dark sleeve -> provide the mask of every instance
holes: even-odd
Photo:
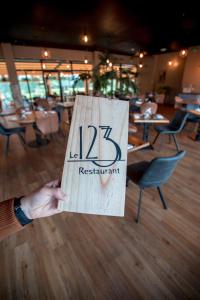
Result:
[[[15,216],[14,209],[14,199],[10,199],[2,202],[0,202],[0,241],[9,235],[14,233],[22,229],[23,227],[18,221]]]

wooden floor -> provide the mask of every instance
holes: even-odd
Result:
[[[166,299],[200,299],[200,198],[199,194],[200,186],[200,142],[195,142],[188,138],[191,128],[187,127],[179,138],[182,148],[187,150],[187,154],[183,161],[179,164],[174,174],[163,188],[164,194],[169,206],[167,211],[163,209],[156,191],[151,189],[145,191],[142,206],[141,224],[134,223],[138,193],[137,187],[131,182],[127,188],[125,218],[96,216],[66,213],[35,221],[20,232],[0,242],[0,299],[38,299],[73,299],[100,299],[104,300],[153,299],[159,300]],[[28,193],[47,181],[61,176],[66,144],[66,139],[58,135],[49,145],[39,149],[28,148],[25,152],[16,136],[11,138],[11,147],[8,157],[3,157],[3,138],[0,136],[0,200]],[[168,143],[167,137],[161,148],[160,139],[153,150],[143,150],[129,155],[129,163],[174,153],[174,145]],[[152,127],[150,136],[151,141],[155,135]],[[138,134],[141,135],[141,127]]]

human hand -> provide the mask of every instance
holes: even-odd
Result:
[[[29,195],[22,198],[21,201],[21,207],[27,217],[27,218],[32,219],[40,218],[49,216],[62,212],[57,208],[58,200],[65,201],[66,201],[66,196],[61,190],[60,186],[60,182],[59,180],[55,180],[55,181],[50,182],[45,185],[41,188],[35,191]]]

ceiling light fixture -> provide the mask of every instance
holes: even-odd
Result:
[[[142,52],[139,53],[139,58],[143,58],[144,57],[144,53]]]
[[[88,36],[85,34],[83,38],[84,42],[87,43],[88,41]]]
[[[112,62],[109,62],[109,67],[112,67]]]
[[[179,53],[180,56],[182,57],[186,57],[188,52],[186,49],[182,49]]]
[[[143,68],[143,64],[141,63],[139,63],[139,67],[140,69]]]
[[[107,58],[106,63],[109,64],[110,60],[108,59]]]
[[[163,52],[167,51],[167,48],[161,48],[160,51]]]
[[[172,66],[172,61],[168,61],[168,65],[171,66]]]
[[[47,49],[43,49],[45,50],[42,50],[42,57],[47,59],[48,58],[50,57],[50,53]]]
[[[84,62],[86,65],[88,63],[88,59],[85,59]]]

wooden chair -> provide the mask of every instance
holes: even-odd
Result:
[[[181,108],[183,105],[183,99],[181,97],[177,96],[175,96],[175,103],[174,107],[177,108]]]
[[[140,108],[141,115],[142,114],[146,114],[144,113],[150,112],[150,114],[156,114],[158,108],[158,104],[154,102],[146,102],[142,104]]]
[[[54,111],[47,111],[49,112],[43,111],[45,112],[40,111],[36,111],[35,113],[36,119],[36,123],[34,127],[36,131],[37,138],[38,142],[40,139],[42,142],[42,137],[44,137],[46,139],[46,143],[47,145],[48,141],[46,138],[47,134],[48,135],[52,137],[52,134],[57,133],[59,130],[59,122],[57,113]]]
[[[50,110],[50,106],[47,100],[48,99],[42,98],[38,98],[34,100],[36,101],[35,102],[37,107],[41,107],[46,110]]]

